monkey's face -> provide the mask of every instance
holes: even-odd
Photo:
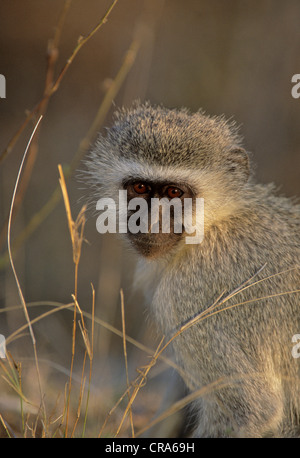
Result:
[[[184,202],[187,197],[192,203],[195,197],[193,190],[184,183],[177,183],[158,181],[152,181],[135,178],[123,181],[123,188],[127,193],[127,222],[128,228],[127,235],[130,242],[139,253],[145,257],[150,258],[155,258],[163,255],[169,252],[184,239],[185,229],[183,215],[184,217]]]
[[[247,152],[240,146],[241,141],[233,125],[225,121],[223,117],[211,118],[200,112],[190,114],[185,110],[170,110],[145,104],[137,106],[131,110],[119,111],[115,124],[107,132],[106,138],[100,135],[87,163],[89,169],[85,175],[85,183],[90,186],[92,204],[96,199],[107,198],[113,202],[113,212],[122,216],[120,233],[126,233],[126,237],[139,253],[148,258],[157,258],[181,248],[186,244],[199,244],[211,227],[243,208],[243,189],[247,184],[250,172]],[[163,201],[164,207],[174,202],[183,204],[169,207],[169,227],[164,227],[162,207],[157,213],[157,200]],[[192,201],[192,211],[191,224],[186,224],[185,212],[187,200]],[[127,195],[118,206],[117,200],[121,190],[127,191]],[[113,231],[117,231],[114,218],[112,218]],[[143,204],[139,210],[137,199]],[[205,204],[205,218],[203,209]],[[191,237],[194,231],[196,236]]]

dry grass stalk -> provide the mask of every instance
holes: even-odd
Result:
[[[37,122],[31,135],[24,153],[18,173],[14,189],[9,213],[8,224],[8,228],[7,241],[9,258],[12,269],[17,286],[18,291],[24,313],[28,326],[32,342],[37,375],[40,394],[40,399],[41,405],[43,412],[44,418],[46,418],[46,412],[42,387],[41,378],[39,367],[36,345],[36,341],[32,327],[27,308],[25,299],[18,278],[14,264],[11,249],[11,227],[14,204],[20,178],[24,163],[32,140],[40,124],[42,117],[42,115]]]
[[[0,365],[3,371],[7,375],[2,375],[2,377],[7,383],[18,395],[20,399],[21,411],[22,419],[23,421],[23,401],[29,404],[31,404],[29,400],[25,396],[22,390],[21,377],[21,364],[15,362],[11,354],[7,351],[7,359],[9,367],[9,371],[4,363],[0,359]]]
[[[33,319],[30,321],[31,325],[45,318],[54,313],[56,313],[62,310],[67,309],[74,307],[74,302],[68,304],[56,305],[54,309],[46,312]],[[29,324],[30,323],[26,323],[26,324],[22,326],[12,333],[6,338],[6,344],[10,343],[17,338],[21,336],[22,331],[26,330],[28,328]],[[39,305],[38,302],[37,305]]]
[[[94,331],[95,315],[94,317],[95,309],[95,291],[93,286],[91,283],[92,293],[92,304],[91,325],[91,344],[90,341],[86,339],[89,343],[88,350],[89,359],[90,363],[89,368],[89,375],[88,388],[86,404],[84,420],[82,435],[84,438],[86,427],[88,410],[90,394],[91,385],[92,369],[93,360],[93,356],[94,348],[93,350],[94,340]]]
[[[141,387],[145,385],[147,378],[148,373],[155,364],[157,360],[158,356],[157,356],[160,352],[160,348],[164,339],[164,337],[163,337],[158,346],[156,351],[148,365],[138,370],[138,371],[140,375],[133,384],[134,387],[133,392],[130,398],[127,406],[124,413],[118,428],[116,432],[114,437],[117,437],[119,434],[125,419]],[[128,389],[125,391],[128,392]]]
[[[81,253],[81,249],[82,245],[84,228],[86,220],[85,215],[85,206],[82,208],[75,222],[72,218],[71,209],[67,190],[63,172],[61,165],[59,163],[58,167],[60,176],[59,181],[61,188],[64,201],[72,246],[73,260],[75,268],[74,278],[74,316],[73,321],[72,344],[72,351],[69,383],[66,414],[66,418],[65,437],[68,437],[69,416],[70,398],[72,383],[73,368],[74,364],[75,352],[76,322],[76,314],[77,308],[80,312],[80,308],[77,301],[78,275],[78,270]]]
[[[85,352],[82,370],[81,385],[76,418],[71,435],[73,438],[80,415],[81,407],[85,384],[84,373],[87,354],[90,362],[88,390],[87,401],[85,415],[83,434],[84,435],[87,416],[87,412],[89,397],[92,371],[93,351],[94,325],[94,315],[95,293],[93,286],[92,287],[92,341],[90,342],[87,330],[85,325],[83,313],[79,305],[77,298],[78,270],[80,260],[82,244],[83,240],[84,228],[86,220],[85,215],[86,206],[83,206],[75,221],[72,218],[71,209],[64,177],[61,165],[59,165],[60,183],[64,201],[72,246],[73,260],[75,268],[75,277],[74,288],[75,292],[72,296],[74,300],[74,313],[72,339],[72,354],[67,401],[65,437],[69,436],[68,435],[69,413],[70,399],[75,351],[76,319],[77,310],[81,318],[79,324],[86,350]]]
[[[60,184],[66,211],[67,219],[72,245],[73,260],[74,264],[78,267],[80,259],[84,228],[86,220],[85,216],[86,206],[83,206],[78,215],[75,222],[72,217],[70,204],[67,191],[66,184],[62,168],[60,164],[58,166],[60,176],[59,181]],[[76,287],[77,283],[76,281],[75,285]],[[77,295],[75,292],[75,298]]]
[[[126,344],[125,323],[124,300],[124,294],[122,288],[120,292],[121,300],[121,305],[122,323],[123,343],[123,348],[125,364],[126,376],[127,388],[129,389],[130,388],[129,381],[128,368],[127,351]],[[129,413],[131,429],[131,433],[132,437],[135,437],[132,412],[131,406],[129,409]],[[130,391],[128,391],[128,397],[130,403]]]
[[[10,438],[12,437],[8,430],[8,428],[5,421],[4,420],[1,414],[0,415],[0,419],[2,426],[3,426],[8,437]]]

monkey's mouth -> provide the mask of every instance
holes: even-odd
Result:
[[[128,234],[130,242],[135,249],[142,255],[148,258],[152,258],[162,256],[170,252],[179,241],[181,237],[181,234],[157,233],[159,234],[145,233],[140,233],[138,234]]]

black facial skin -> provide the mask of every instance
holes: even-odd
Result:
[[[148,220],[150,225],[151,213],[151,198],[166,198],[170,200],[173,198],[179,198],[182,200],[186,198],[195,198],[195,194],[190,187],[183,183],[179,183],[152,181],[147,181],[137,178],[123,181],[123,189],[127,191],[127,201],[137,197],[145,199],[148,204]],[[150,226],[147,234],[141,232],[134,234],[128,231],[128,236],[131,243],[138,251],[139,253],[148,258],[156,258],[168,252],[182,239],[184,232],[184,227],[182,227],[182,233],[174,233],[174,209],[171,205],[170,212],[170,233],[162,233],[161,222],[158,233],[150,232]],[[128,220],[135,211],[128,211]]]

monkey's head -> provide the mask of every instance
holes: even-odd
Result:
[[[200,112],[190,114],[186,109],[174,110],[137,103],[129,110],[122,109],[116,113],[114,126],[107,130],[107,136],[100,135],[87,161],[88,170],[85,179],[92,189],[94,202],[101,198],[115,199],[117,210],[121,211],[118,203],[120,190],[126,191],[127,215],[127,224],[130,217],[141,227],[146,220],[146,229],[140,232],[128,230],[126,236],[132,245],[143,255],[151,258],[165,255],[185,243],[186,229],[184,218],[181,218],[181,231],[173,229],[180,214],[174,210],[173,203],[182,204],[182,217],[184,213],[184,202],[189,201],[192,205],[193,222],[195,223],[196,198],[204,198],[204,229],[208,230],[210,226],[233,214],[239,206],[242,194],[242,188],[246,186],[249,176],[249,166],[248,155],[242,147],[235,125],[227,121],[222,117],[209,117]],[[157,218],[153,220],[153,198],[160,199],[169,204],[170,216],[170,232],[162,230],[161,206]],[[143,212],[134,215],[132,200],[138,197],[143,204]],[[156,224],[156,231],[151,230]]]

